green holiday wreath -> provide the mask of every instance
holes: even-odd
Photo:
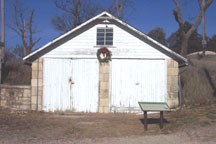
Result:
[[[103,47],[97,50],[97,57],[100,63],[109,63],[107,62],[111,61],[111,57],[112,55],[111,51],[107,48],[105,47]]]

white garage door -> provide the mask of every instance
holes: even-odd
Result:
[[[48,111],[64,111],[69,110],[67,111],[84,112],[98,112],[98,75],[99,71],[98,64],[98,59],[52,59],[46,58],[44,61],[44,80],[43,85],[44,83],[43,96],[43,110]]]
[[[129,59],[131,60],[117,59],[113,59],[111,66],[111,81],[110,102],[111,100],[110,107],[112,112],[134,112],[140,110],[138,103],[139,101],[152,102],[165,102],[166,96],[166,69],[165,60],[135,60]]]

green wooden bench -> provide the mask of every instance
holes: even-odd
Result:
[[[168,107],[167,103],[159,102],[138,102],[138,103],[140,107],[144,113],[144,129],[147,130],[147,112],[150,111],[155,112],[159,112],[160,110],[160,127],[162,130],[163,126],[163,112],[166,111],[170,111],[172,110]]]

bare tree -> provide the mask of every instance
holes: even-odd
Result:
[[[213,0],[206,0],[206,1],[205,5],[202,4],[202,0],[198,0],[200,10],[198,15],[195,20],[195,21],[192,25],[192,26],[188,31],[184,31],[184,25],[185,21],[184,21],[182,12],[181,7],[178,1],[179,0],[173,0],[173,1],[175,5],[175,10],[174,8],[173,12],[175,19],[179,26],[179,30],[181,34],[182,37],[181,48],[180,54],[184,56],[187,54],[188,50],[188,41],[190,37],[193,33],[198,27],[201,22],[202,18],[202,13],[206,11],[208,7],[212,4]]]
[[[33,28],[33,22],[34,14],[34,10],[31,10],[28,16],[28,18],[27,20],[24,16],[25,14],[24,9],[20,7],[18,1],[16,1],[13,6],[14,12],[14,26],[10,26],[11,29],[13,30],[21,37],[23,50],[23,56],[25,56],[29,54],[32,50],[32,49],[35,45],[35,44],[39,42],[40,38],[39,38],[35,40],[34,41],[33,36],[36,32]]]
[[[87,20],[91,18],[103,10],[106,10],[120,19],[123,19],[123,15],[126,8],[126,7],[130,5],[131,7],[131,4],[129,4],[130,0],[113,0],[109,7],[107,8],[105,8],[101,6],[101,5],[97,3],[93,3],[92,0],[84,0],[86,1],[78,0],[54,0],[54,3],[56,7],[60,9],[63,13],[61,15],[57,15],[53,17],[52,22],[54,26],[55,29],[60,31],[64,33],[79,25]]]
[[[114,0],[113,3],[109,9],[109,12],[115,15],[116,15],[117,18],[122,19],[123,17],[123,12],[125,7],[126,1],[127,0]]]
[[[97,4],[93,4],[90,0],[80,1],[82,0],[54,0],[54,2],[55,6],[61,10],[62,10],[63,14],[59,16],[55,16],[52,20],[52,22],[55,28],[56,29],[62,32],[66,32],[79,25],[85,21],[89,19],[94,16],[102,10],[101,6]]]
[[[117,15],[117,17],[120,19],[122,19],[123,15],[123,11],[125,7],[126,0],[115,0],[116,2],[116,6],[115,4]]]
[[[130,2],[130,0],[113,0],[112,4],[111,5],[108,9],[109,12],[114,15],[119,19],[123,19],[123,17],[124,11],[129,4]]]

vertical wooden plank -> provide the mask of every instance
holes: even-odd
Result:
[[[43,89],[44,87],[43,94],[43,109],[46,111],[60,111],[69,110],[70,108],[70,86],[69,79],[71,76],[71,64],[70,59],[44,59],[44,76]]]
[[[150,60],[124,59],[112,59],[111,76],[111,89],[112,87],[111,94],[111,111],[115,112],[119,111],[120,112],[135,112],[140,110],[140,109],[137,103],[138,101],[155,102],[165,102],[166,96],[166,87],[165,82],[166,76],[165,71],[166,67],[163,65],[165,64],[164,60],[160,60],[154,59]]]
[[[73,67],[72,78],[74,82],[74,85],[72,86],[73,104],[74,111],[79,112],[97,112],[98,110],[98,87],[99,77],[98,79],[99,73],[98,60],[96,59],[74,59],[73,62]]]
[[[69,110],[67,111],[86,112],[97,112],[98,108],[98,63],[97,59],[55,59],[45,58],[44,79],[43,107],[44,111],[64,111]]]

